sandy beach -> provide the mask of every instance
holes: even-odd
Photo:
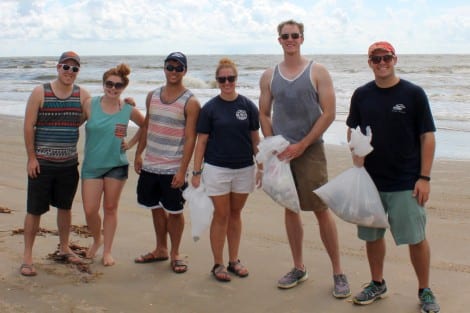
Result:
[[[30,278],[21,276],[19,272],[23,251],[23,235],[12,235],[13,230],[23,228],[26,198],[26,156],[23,141],[22,119],[4,116],[0,116],[1,141],[0,150],[0,207],[12,209],[10,214],[0,213],[0,312],[177,312],[186,313],[223,312],[317,313],[328,312],[383,312],[419,312],[417,297],[417,282],[409,259],[407,246],[396,247],[390,235],[386,234],[388,249],[386,258],[385,275],[389,291],[387,298],[368,306],[355,306],[349,299],[337,300],[331,296],[332,278],[330,263],[319,237],[318,226],[312,213],[302,213],[305,228],[304,257],[310,278],[298,287],[288,290],[278,290],[276,281],[291,268],[292,262],[284,228],[283,209],[277,205],[261,190],[255,191],[249,198],[243,214],[244,225],[240,257],[250,270],[248,278],[233,277],[232,282],[224,284],[215,281],[209,273],[212,266],[212,257],[207,233],[196,243],[191,238],[189,212],[186,212],[186,225],[181,251],[190,265],[186,274],[176,274],[171,271],[169,262],[134,264],[134,258],[153,249],[155,244],[153,228],[149,212],[137,206],[135,191],[137,176],[132,169],[121,199],[119,210],[119,223],[113,249],[116,265],[106,268],[100,263],[101,252],[90,267],[92,274],[82,273],[69,264],[59,264],[46,257],[56,249],[58,237],[52,234],[37,237],[34,249],[34,258],[38,276]],[[427,232],[432,251],[431,268],[431,286],[439,301],[443,312],[461,313],[469,311],[470,301],[465,295],[470,292],[470,161],[436,160],[432,171],[431,200],[427,203],[428,221]],[[337,218],[342,266],[349,279],[353,294],[357,293],[370,278],[363,242],[356,238],[356,227]],[[352,165],[347,147],[327,145],[330,179]],[[73,207],[73,225],[84,225],[85,221],[79,189]],[[41,227],[56,230],[56,208],[42,216]],[[71,241],[87,247],[92,240],[73,233]],[[84,136],[82,132],[79,148],[81,160]],[[134,149],[128,155],[132,164]]]

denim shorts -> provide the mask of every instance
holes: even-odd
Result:
[[[415,197],[412,196],[412,190],[392,192],[379,192],[385,211],[388,215],[388,220],[390,225],[390,229],[396,245],[407,244],[416,244],[425,239],[426,214],[423,206],[419,205]],[[358,226],[358,237],[363,240],[368,241],[374,241],[383,238],[386,230],[382,228],[371,228]]]
[[[77,165],[62,167],[47,166],[41,165],[41,173],[35,178],[28,178],[27,212],[33,215],[42,215],[48,211],[50,205],[59,209],[70,210],[72,206],[73,200],[78,187],[79,175]]]

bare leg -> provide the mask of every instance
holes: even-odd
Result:
[[[239,257],[239,248],[241,239],[242,223],[241,216],[241,212],[245,204],[249,194],[244,194],[230,193],[230,215],[228,223],[227,236],[228,247],[229,255],[229,261],[234,262],[238,261]]]
[[[375,241],[370,242],[366,242],[366,248],[372,280],[379,282],[383,281],[383,271],[385,255],[386,250],[386,246],[384,238],[382,238]]]
[[[413,245],[409,245],[409,249],[411,261],[418,279],[419,288],[429,288],[429,282],[430,260],[430,248],[427,239],[425,239],[417,244]]]
[[[214,213],[210,229],[210,235],[211,247],[213,255],[214,260],[214,264],[224,264],[223,259],[223,251],[226,238],[227,234],[228,223],[230,212],[230,199],[229,194],[219,196],[215,196],[211,197],[214,205]]]
[[[117,227],[117,221],[118,219],[117,214],[119,202],[122,191],[125,184],[126,180],[120,180],[112,178],[104,178],[104,196],[103,207],[104,211],[103,228],[104,247],[103,248],[103,264],[106,266],[112,266],[115,262],[111,254],[112,246],[115,234]]]
[[[40,221],[40,215],[34,215],[27,213],[25,217],[24,224],[24,250],[23,263],[29,265],[33,264],[32,250],[37,233],[39,229]]]
[[[94,258],[96,254],[102,243],[101,226],[101,217],[99,213],[101,202],[101,198],[103,191],[104,185],[104,181],[101,179],[83,179],[82,182],[82,197],[85,214],[88,228],[92,235],[93,239],[93,243],[90,247],[87,252],[87,258]]]
[[[58,209],[57,214],[57,221],[59,236],[60,243],[59,248],[59,252],[62,254],[68,254],[73,253],[69,246],[70,231],[72,215],[70,209],[67,210],[63,209]]]
[[[333,274],[342,274],[342,271],[340,263],[340,259],[338,239],[336,224],[330,210],[326,210],[318,212],[314,212],[319,223],[320,235],[321,238],[332,264]]]
[[[170,238],[171,244],[171,250],[170,252],[171,260],[175,260],[179,259],[179,249],[184,228],[184,215],[181,213],[177,214],[169,214],[168,219],[168,223],[167,227]]]
[[[304,271],[303,254],[302,246],[303,242],[303,225],[302,225],[300,213],[295,213],[290,210],[286,208],[285,211],[285,225],[288,239],[295,267]]]
[[[167,235],[168,233],[167,228],[168,218],[168,214],[161,207],[156,209],[152,209],[152,216],[156,239],[156,248],[152,253],[157,257],[167,257],[168,255]]]

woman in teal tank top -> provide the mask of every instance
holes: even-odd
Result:
[[[82,178],[82,196],[87,225],[93,237],[93,243],[87,253],[87,257],[93,258],[103,243],[103,265],[108,266],[114,265],[114,260],[111,254],[111,250],[115,232],[117,227],[117,210],[121,193],[128,175],[128,160],[125,152],[138,142],[140,135],[140,128],[129,142],[125,142],[129,120],[133,120],[139,127],[143,125],[144,117],[136,107],[124,102],[121,98],[122,93],[129,83],[130,68],[125,64],[121,64],[105,72],[103,76],[103,83],[104,95],[90,98],[85,104],[83,109],[87,122],[85,126],[86,131],[85,154],[81,172]],[[103,223],[99,211],[101,204],[101,198],[103,198]],[[103,225],[103,235],[101,235],[102,223]]]

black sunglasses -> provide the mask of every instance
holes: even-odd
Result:
[[[221,84],[225,83],[228,79],[228,82],[232,83],[235,82],[236,78],[236,76],[227,76],[225,77],[216,77],[217,82]]]
[[[74,73],[75,73],[79,72],[80,68],[81,67],[75,66],[71,66],[67,64],[59,64],[64,71],[69,71],[71,68]]]
[[[106,88],[112,89],[113,87],[117,90],[123,89],[125,87],[124,83],[119,82],[115,82],[107,80],[104,84]]]
[[[281,39],[285,40],[289,39],[289,35],[292,39],[298,39],[302,36],[301,35],[300,33],[283,33],[285,34],[281,34],[280,37]]]
[[[388,54],[387,55],[381,56],[370,56],[369,58],[373,64],[377,64],[381,63],[382,59],[385,63],[388,63],[392,61],[394,56],[395,55]]]
[[[165,69],[170,72],[175,71],[179,73],[184,71],[185,69],[186,68],[182,65],[174,66],[170,64],[166,65]]]

